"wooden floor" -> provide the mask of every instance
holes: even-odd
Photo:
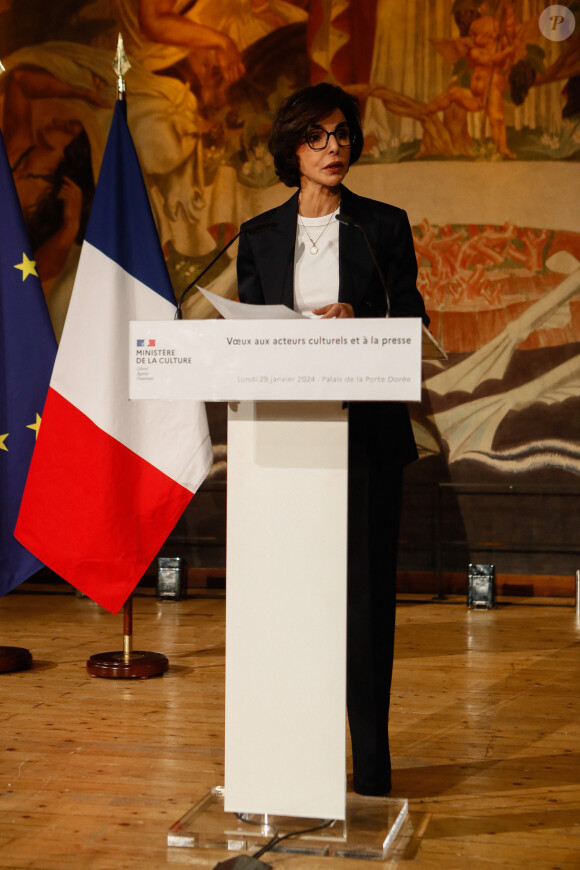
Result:
[[[167,868],[180,865],[210,869],[228,854],[167,848],[167,829],[213,786],[223,782],[224,598],[197,597],[183,602],[160,602],[146,595],[134,599],[135,648],[162,651],[171,659],[167,675],[146,681],[91,679],[84,670],[88,655],[121,648],[122,620],[71,594],[13,593],[0,601],[0,644],[29,647],[35,659],[32,671],[0,675],[0,868],[127,870]],[[406,596],[399,601],[396,656],[391,721],[395,795],[409,797],[411,815],[388,861],[380,866],[426,870],[580,868],[580,629],[571,600],[506,599],[492,611],[468,612],[461,597],[439,602],[423,596]],[[294,857],[270,853],[262,858],[277,867],[350,870],[374,864],[347,860]]]

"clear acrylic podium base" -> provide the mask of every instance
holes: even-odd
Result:
[[[346,820],[336,821],[318,831],[289,838],[274,846],[272,851],[297,854],[385,861],[408,815],[408,803],[406,799],[363,796],[347,793]],[[239,815],[224,811],[224,787],[218,786],[213,789],[168,830],[168,846],[192,848],[210,848],[240,852],[255,851],[265,844],[277,834],[281,836],[295,830],[311,828],[326,821],[283,816],[243,814]]]

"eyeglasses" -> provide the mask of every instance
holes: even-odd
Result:
[[[341,126],[332,131],[327,131],[322,128],[316,128],[309,131],[305,134],[304,138],[309,147],[315,151],[319,151],[324,150],[327,146],[331,135],[334,135],[336,141],[339,147],[351,147],[355,137],[351,137],[350,131],[347,126]]]

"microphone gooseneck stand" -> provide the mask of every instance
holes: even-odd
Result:
[[[233,237],[216,255],[211,261],[187,286],[180,294],[175,314],[175,319],[183,319],[182,308],[183,301],[188,293],[234,243],[242,234],[254,234],[270,228],[275,227],[275,223],[266,223],[251,227],[245,227],[240,229]]]
[[[357,229],[361,231],[365,239],[385,293],[386,301],[386,317],[389,318],[391,308],[389,291],[386,279],[378,261],[376,253],[367,231],[363,224],[351,217],[341,213],[336,215],[336,219],[345,226]]]

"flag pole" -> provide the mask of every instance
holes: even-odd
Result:
[[[167,671],[169,665],[167,657],[161,653],[147,651],[133,650],[133,634],[132,630],[133,616],[133,597],[131,594],[123,606],[123,650],[119,651],[101,653],[91,656],[87,662],[87,670],[92,677],[118,678],[135,678],[146,679],[150,677],[160,675]],[[113,67],[117,77],[117,101],[126,101],[125,74],[131,66],[125,53],[122,37],[119,33],[117,51],[113,63]]]
[[[151,651],[133,650],[132,620],[133,616],[133,596],[131,595],[123,605],[123,649],[115,651],[94,654],[87,661],[86,665],[88,673],[93,677],[122,679],[131,678],[146,679],[150,677],[161,675],[168,670],[169,664],[167,657],[161,653]]]

